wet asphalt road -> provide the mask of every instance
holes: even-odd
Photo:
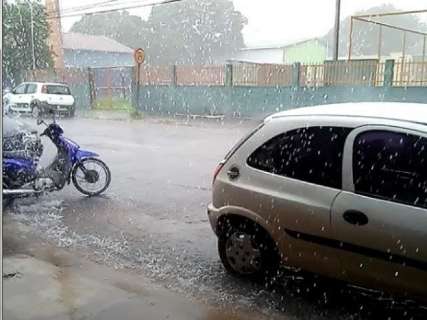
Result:
[[[89,249],[94,254],[90,258],[113,267],[141,272],[169,288],[208,303],[253,309],[264,314],[269,318],[310,319],[360,319],[384,317],[413,319],[420,312],[405,306],[391,309],[387,303],[379,306],[375,299],[358,297],[352,291],[328,281],[283,280],[287,284],[267,289],[263,286],[232,278],[225,273],[219,261],[216,249],[216,239],[207,220],[206,207],[210,200],[212,174],[216,165],[235,142],[255,126],[256,122],[239,122],[193,121],[148,119],[143,121],[119,121],[76,119],[60,121],[66,135],[80,144],[82,148],[97,152],[110,168],[112,173],[112,184],[103,197],[89,198],[83,196],[71,186],[60,192],[35,200],[19,201],[12,210],[11,214],[38,229],[40,233],[58,246]],[[53,150],[53,146],[48,146],[42,163],[48,162]]]

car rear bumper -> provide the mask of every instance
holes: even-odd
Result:
[[[9,111],[21,113],[31,113],[32,111],[30,106],[29,105],[25,105],[21,104],[23,105],[9,105],[8,107]]]
[[[51,104],[45,103],[41,105],[42,111],[46,111],[51,110],[55,111],[58,114],[68,114],[75,111],[75,105],[69,105]]]
[[[218,221],[220,214],[218,209],[213,206],[213,204],[209,204],[207,208],[207,213],[211,227],[215,234],[217,234]]]

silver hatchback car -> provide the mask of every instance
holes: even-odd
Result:
[[[390,293],[427,300],[427,104],[379,103],[350,103],[296,109],[275,114],[269,117],[230,151],[216,169],[213,185],[213,201],[207,209],[211,225],[218,238],[219,255],[226,270],[237,275],[253,277],[274,276],[280,263],[361,286],[380,289]]]

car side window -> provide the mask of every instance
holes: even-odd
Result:
[[[25,93],[25,89],[27,85],[28,84],[22,84],[18,86],[17,86],[14,91],[15,94],[23,94]]]
[[[338,189],[342,188],[342,163],[344,144],[347,136],[351,130],[350,128],[336,127],[323,127],[318,126],[314,127],[300,128],[279,135],[271,139],[256,150],[247,160],[248,165],[257,169],[283,176]]]
[[[37,84],[30,83],[32,84],[28,84],[25,92],[28,94],[31,94],[36,93],[37,88]]]
[[[427,139],[416,135],[402,133],[382,130],[375,130],[362,133],[357,136],[354,143],[353,158],[353,172],[355,191],[356,193],[406,204],[420,207],[427,208]]]

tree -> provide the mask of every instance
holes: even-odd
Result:
[[[353,34],[352,53],[354,56],[361,55],[375,55],[378,51],[378,33],[379,27],[373,24],[355,21],[353,28]],[[390,16],[379,19],[373,19],[373,20],[410,29],[421,31],[427,31],[427,25],[421,22],[419,18],[415,15],[400,15],[396,16]],[[402,48],[402,32],[383,27],[381,50],[383,55],[387,55],[394,52],[401,52]],[[340,23],[340,27],[339,56],[347,56],[349,43],[350,21],[350,17],[348,17]],[[391,5],[383,5],[378,7],[374,7],[364,11],[356,13],[356,15],[389,12],[395,12],[400,11]],[[406,49],[411,51],[411,48],[419,47],[420,42],[423,40],[421,36],[407,33],[406,44]],[[334,32],[332,29],[324,38],[329,45],[330,55],[332,55],[332,48]],[[421,55],[421,51],[417,52],[412,53]]]
[[[52,64],[52,59],[47,42],[49,31],[48,23],[46,17],[45,7],[37,0],[30,2],[20,0],[13,3],[7,2],[3,4],[3,75],[3,83],[8,83],[14,86],[24,71],[33,69],[32,49],[31,16],[30,4],[32,6],[33,14],[33,29],[35,60],[35,68],[49,68]]]
[[[232,2],[228,0],[188,0],[167,5],[154,6],[147,22],[138,17],[132,16],[125,12],[119,13],[101,14],[84,17],[73,25],[71,31],[103,35],[110,37],[132,48],[141,47],[146,50],[147,58],[147,63],[156,64],[210,64],[228,57],[244,46],[242,30],[247,21],[241,13],[235,10]]]
[[[142,20],[139,16],[130,15],[128,11],[123,11],[119,12],[113,12],[100,14],[88,15],[83,16],[80,20],[74,23],[70,31],[94,35],[102,35],[113,39],[131,48],[136,48],[143,45],[145,39],[143,35],[146,31],[146,22]]]
[[[234,53],[245,45],[241,31],[247,21],[240,12],[235,11],[233,3],[227,0],[191,0],[169,6],[171,7],[161,6],[154,7],[148,21],[148,37],[147,50],[155,53],[154,60],[160,63],[166,63],[170,62],[190,64],[213,63],[218,59]]]

